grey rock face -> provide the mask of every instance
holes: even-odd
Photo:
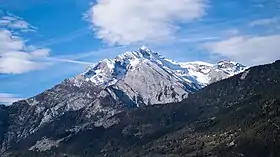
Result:
[[[188,70],[175,63],[168,60],[156,53],[145,47],[142,47],[139,51],[127,52],[110,60],[107,59],[100,62],[93,68],[89,68],[86,72],[75,78],[77,83],[78,78],[82,77],[84,78],[83,83],[87,82],[101,86],[105,89],[110,89],[112,95],[117,99],[130,106],[136,106],[158,104],[177,102],[187,97],[188,93],[196,91],[202,87],[191,76],[187,75]],[[176,75],[179,70],[187,74],[184,76]]]
[[[117,88],[117,89],[122,91],[127,94],[130,99],[137,105],[140,103],[148,105],[155,104],[177,102],[182,100],[182,99],[187,97],[188,92],[186,89],[185,85],[181,82],[173,78],[165,71],[152,63],[146,64],[148,63],[140,63],[136,68],[136,70],[132,72],[128,72],[126,76],[122,80],[117,82],[113,87]]]

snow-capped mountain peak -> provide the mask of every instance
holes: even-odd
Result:
[[[147,52],[151,52],[151,49],[144,45],[143,44],[140,48],[140,50],[146,51]]]
[[[158,54],[147,47],[146,46],[142,46],[138,51],[127,51],[124,53],[119,55],[113,59],[104,59],[94,66],[89,67],[82,75],[86,78],[87,81],[91,81],[97,85],[108,84],[112,85],[111,84],[110,82],[116,82],[116,78],[118,80],[123,78],[128,71],[133,71],[140,63],[145,62],[150,62],[155,63],[160,66],[163,66],[162,59],[163,61],[164,57]]]
[[[221,70],[222,70],[227,73],[231,76],[235,75],[246,69],[246,66],[243,65],[239,63],[232,61],[227,60],[223,60],[217,63],[217,68]]]
[[[159,104],[177,102],[187,97],[189,93],[195,92],[211,83],[227,78],[245,70],[245,66],[235,62],[229,61],[223,61],[216,64],[212,64],[200,61],[179,63],[166,58],[158,53],[145,46],[143,46],[136,51],[128,51],[119,55],[113,59],[106,59],[87,69],[87,71],[74,78],[75,85],[79,87],[83,85],[91,84],[91,86],[97,86],[98,88],[105,89],[102,95],[106,93],[112,96],[116,101],[119,100],[130,106],[134,106],[155,104]]]
[[[174,79],[178,80],[177,81],[189,84],[193,88],[197,90],[213,82],[232,76],[241,72],[247,68],[245,66],[235,62],[226,60],[221,61],[216,64],[213,64],[200,61],[178,63],[169,59],[168,59],[147,47],[143,45],[139,50],[135,51],[128,51],[118,56],[113,59],[106,59],[100,62],[96,65],[89,68],[86,72],[82,74],[86,80],[96,84],[97,85],[111,85],[116,83],[124,78],[128,72],[132,72],[140,66],[144,64],[154,64],[166,72]]]

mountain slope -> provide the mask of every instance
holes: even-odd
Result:
[[[191,82],[187,82],[182,78],[176,76],[173,71],[169,71],[165,69],[159,55],[144,47],[138,51],[132,52],[127,52],[111,60],[103,60],[95,66],[89,69],[84,73],[73,78],[67,79],[60,84],[38,95],[23,101],[16,102],[9,107],[11,120],[11,125],[7,131],[9,134],[4,140],[2,148],[10,148],[10,143],[14,143],[35,133],[46,124],[50,123],[68,112],[82,112],[81,118],[83,122],[73,127],[77,130],[91,124],[98,126],[104,126],[111,125],[107,118],[128,108],[163,103],[178,102],[187,97],[188,93],[197,91],[200,87]]]
[[[280,60],[270,65],[265,65],[251,68],[242,73],[225,80],[210,85],[196,93],[189,96],[189,98],[178,104],[158,105],[141,108],[129,109],[110,118],[115,124],[108,127],[97,127],[93,125],[89,125],[85,128],[76,132],[70,129],[74,125],[81,123],[82,111],[70,112],[61,116],[51,123],[46,125],[33,135],[20,142],[11,149],[13,155],[26,156],[65,156],[97,156],[158,156],[177,157],[205,156],[260,157],[267,156],[276,157],[280,155],[279,147],[280,145],[280,117]],[[43,151],[47,144],[52,146],[51,151]]]

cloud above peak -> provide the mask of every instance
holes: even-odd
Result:
[[[187,22],[201,17],[205,14],[205,10],[207,6],[207,0],[134,0],[98,0],[96,4],[93,5],[87,14],[87,18],[91,23],[96,33],[97,37],[110,44],[115,44],[126,45],[139,42],[156,42],[172,38],[178,27],[175,23]]]
[[[280,39],[280,35],[278,34],[274,34],[276,35],[256,36],[239,36],[233,37],[219,41],[213,42],[208,42],[202,46],[212,54],[232,59],[247,65],[255,65],[264,64],[268,63],[273,62],[278,59],[280,59],[280,47],[279,43]]]

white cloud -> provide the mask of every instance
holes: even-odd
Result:
[[[178,22],[188,22],[195,19],[202,17],[205,13],[205,8],[207,7],[206,0],[133,0],[98,0],[96,4],[92,6],[87,15],[88,20],[93,24],[93,27],[96,32],[98,38],[102,39],[107,42],[111,44],[119,44],[126,45],[137,42],[144,42],[150,41],[155,42],[168,39],[173,38],[174,34],[178,28],[175,23]]]
[[[273,17],[271,18],[267,18],[255,20],[250,22],[249,25],[250,27],[259,26],[265,26],[273,24],[276,24],[280,22],[280,21],[279,17]]]
[[[1,29],[1,26],[0,28],[0,73],[11,74],[18,74],[28,72],[34,70],[40,69],[46,66],[48,64],[45,62],[41,62],[37,61],[38,59],[43,58],[49,56],[49,49],[37,49],[34,46],[25,44],[25,41],[18,36],[14,35],[11,30],[5,29]]]
[[[22,99],[23,98],[19,98],[18,95],[6,93],[0,93],[0,104],[12,104],[12,103]]]
[[[203,47],[213,54],[218,55],[232,59],[247,65],[253,65],[264,64],[275,61],[275,60],[280,59],[280,45],[279,43],[280,39],[280,35],[270,35],[266,36],[250,36],[252,37],[244,36],[238,36],[234,37],[224,40],[216,42],[210,42],[203,45]]]
[[[5,12],[6,16],[0,17],[0,73],[11,74],[18,74],[28,72],[34,70],[40,69],[44,67],[50,63],[41,61],[41,59],[48,57],[50,50],[48,49],[39,49],[35,47],[37,46],[31,45],[27,45],[24,39],[20,35],[25,32],[31,31],[35,31],[36,28],[30,24],[20,17],[14,15],[10,13],[6,13]]]

